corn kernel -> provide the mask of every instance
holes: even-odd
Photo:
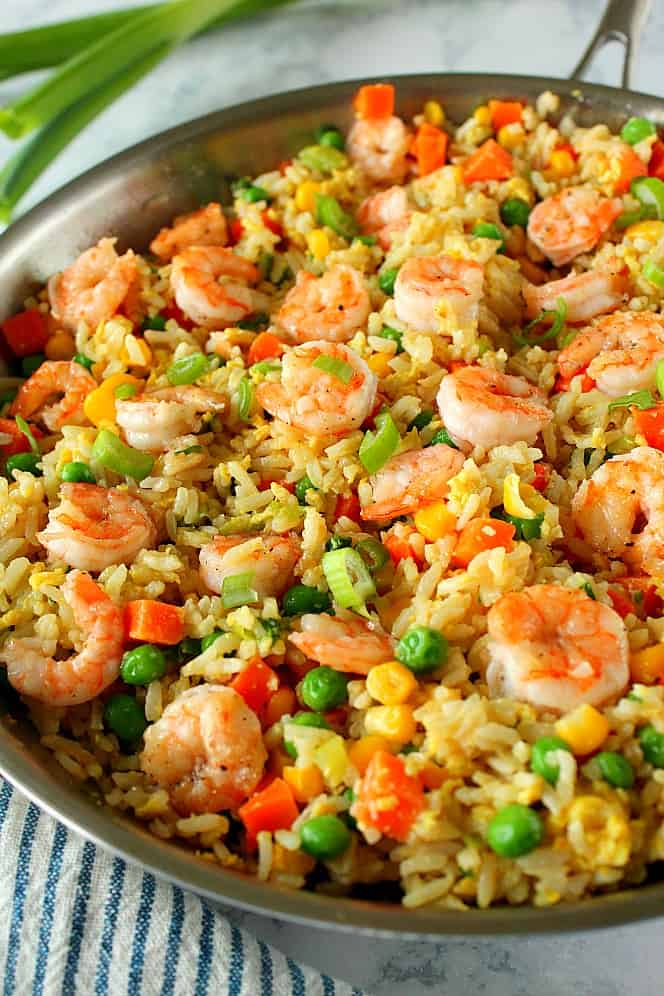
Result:
[[[330,250],[329,240],[327,234],[321,229],[313,229],[306,237],[309,250],[315,259],[321,261],[327,256]]]
[[[389,364],[392,357],[388,353],[374,353],[367,361],[370,368],[378,377],[384,377],[388,375],[392,372]]]
[[[634,682],[648,685],[653,684],[664,675],[664,644],[659,644],[641,650],[631,654],[629,666],[631,676]]]
[[[370,696],[385,706],[404,704],[417,687],[418,683],[412,672],[398,661],[391,661],[373,666],[367,677],[366,686]]]
[[[313,755],[315,763],[320,770],[326,783],[334,788],[344,780],[348,765],[348,757],[343,738],[338,735],[333,735],[316,749]]]
[[[315,868],[316,860],[301,850],[291,851],[285,848],[278,843],[274,843],[272,854],[272,870],[289,874],[302,875],[306,875]]]
[[[502,126],[497,133],[497,139],[500,145],[509,150],[513,150],[519,147],[525,139],[525,133],[522,127],[518,122]]]
[[[349,746],[348,751],[349,760],[358,771],[360,775],[364,774],[374,754],[380,750],[390,751],[390,745],[388,741],[385,737],[378,735],[373,735],[369,736],[365,736],[354,742]]]
[[[115,391],[121,384],[130,384],[139,387],[142,383],[136,378],[127,374],[114,374],[103,381],[100,386],[87,395],[83,406],[85,415],[96,427],[104,423],[115,423]]]
[[[654,243],[658,241],[664,234],[664,222],[655,220],[647,220],[633,224],[626,229],[625,235],[631,238],[642,238]]]
[[[575,173],[576,169],[575,159],[567,149],[556,149],[551,153],[549,161],[549,169],[552,174],[559,178],[570,177]]]
[[[292,689],[284,685],[277,690],[270,698],[267,703],[263,715],[263,721],[266,728],[270,727],[285,715],[293,715],[297,708],[296,696]]]
[[[298,210],[314,213],[316,209],[316,195],[320,190],[320,184],[312,181],[303,181],[297,188],[295,195],[295,205]]]
[[[282,777],[291,788],[296,801],[305,804],[309,802],[325,791],[325,785],[320,769],[315,765],[309,765],[305,767],[285,766],[282,772]]]
[[[454,179],[457,185],[463,184],[463,168],[459,165],[453,165],[451,168],[453,172]]]
[[[413,711],[411,707],[404,704],[398,705],[384,705],[372,707],[367,710],[364,718],[366,731],[370,734],[375,734],[385,737],[390,743],[402,745],[410,741],[416,732],[416,723],[413,716]]]
[[[473,115],[474,120],[480,125],[489,126],[491,125],[491,115],[488,106],[484,105],[480,105],[474,110]]]
[[[439,127],[445,122],[445,113],[443,108],[439,102],[434,100],[429,100],[424,105],[423,109],[424,119],[430,124]]]
[[[49,338],[44,348],[44,352],[48,360],[70,360],[76,352],[75,342],[73,337],[67,330],[58,330]]]
[[[561,718],[555,725],[556,734],[568,743],[575,755],[587,755],[597,750],[609,734],[609,722],[598,710],[587,704],[582,704],[567,715]]]
[[[121,360],[125,365],[138,367],[148,369],[152,360],[152,351],[146,342],[133,335],[125,336],[124,343],[121,352]]]
[[[530,183],[524,177],[512,177],[506,184],[505,189],[507,197],[518,198],[523,199],[530,207],[534,202],[534,192]]]
[[[427,506],[417,511],[414,515],[414,523],[417,530],[427,541],[432,542],[454,532],[456,524],[456,516],[449,510],[444,500]]]

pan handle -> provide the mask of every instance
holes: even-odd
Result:
[[[571,79],[582,79],[594,57],[608,42],[619,41],[623,47],[622,88],[630,89],[633,85],[638,46],[642,29],[653,0],[610,0],[595,34],[578,63],[570,75]]]

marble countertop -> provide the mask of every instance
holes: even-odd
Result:
[[[35,186],[22,205],[24,209],[87,168],[147,136],[209,111],[277,91],[345,78],[427,71],[486,71],[565,76],[575,64],[601,16],[604,0],[364,0],[341,3],[307,2],[193,41],[177,52],[101,116],[65,152]],[[626,928],[547,939],[517,937],[497,940],[385,941],[320,931],[228,910],[229,916],[293,957],[356,984],[375,996],[456,996],[487,992],[494,996],[561,996],[572,992],[579,996],[653,996],[662,992],[661,920]],[[127,0],[12,0],[3,4],[3,31],[129,4]],[[664,2],[655,0],[644,34],[634,88],[664,95],[660,55],[664,48]],[[597,81],[611,83],[618,79],[618,53],[609,49],[599,58],[592,76]],[[22,93],[25,80],[0,83],[0,102]],[[7,155],[10,143],[0,140],[0,161]]]

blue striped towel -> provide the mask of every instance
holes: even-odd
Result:
[[[123,994],[134,996],[323,996],[363,996],[358,990],[296,963],[234,925],[198,897],[159,880],[84,841],[29,802],[7,782],[0,780],[0,987],[3,996],[101,996]]]

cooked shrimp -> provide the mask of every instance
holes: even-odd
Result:
[[[256,393],[259,403],[272,415],[304,432],[317,437],[344,435],[359,427],[372,410],[376,398],[377,379],[360,356],[345,345],[321,341],[305,343],[290,350],[283,356],[281,384],[265,381],[258,386]],[[329,357],[341,363],[342,376],[316,366],[316,361],[322,357]]]
[[[178,216],[174,220],[172,226],[162,228],[150,245],[151,252],[162,260],[168,260],[181,251],[192,246],[225,246],[228,236],[226,219],[219,203],[211,202],[199,210]]]
[[[534,442],[538,434],[551,419],[552,415],[541,392],[524,378],[474,366],[467,366],[445,376],[441,383],[437,397],[439,411],[448,431],[456,443],[469,447],[480,446],[486,449],[500,445],[508,445],[517,441]]]
[[[133,289],[137,279],[136,257],[131,249],[119,257],[115,249],[115,239],[104,238],[95,246],[82,253],[74,263],[50,280],[48,288],[51,307],[54,317],[74,331],[80,322],[85,322],[89,328],[96,328],[99,323],[113,317]]]
[[[618,198],[606,198],[593,189],[584,187],[568,187],[547,198],[535,206],[530,214],[527,228],[528,238],[557,266],[565,265],[582,253],[592,250],[622,210],[622,201]]]
[[[191,246],[173,257],[171,273],[171,285],[178,307],[197,324],[206,328],[222,328],[230,326],[249,315],[263,303],[263,297],[247,285],[258,282],[259,272],[253,264],[234,253],[232,249],[215,246]]]
[[[257,599],[272,596],[279,596],[288,588],[292,580],[293,570],[300,554],[299,542],[291,536],[272,534],[252,535],[247,533],[238,535],[218,536],[200,550],[200,574],[204,583],[212,592],[221,593],[225,579],[240,574],[251,575],[246,584],[256,593]]]
[[[287,294],[279,311],[277,320],[297,343],[318,340],[345,342],[365,324],[371,309],[369,296],[362,276],[357,270],[345,265],[335,265],[319,278],[304,270],[299,271],[295,284]]]
[[[405,188],[401,186],[392,186],[386,190],[373,195],[365,199],[358,208],[357,217],[363,233],[367,235],[376,235],[378,243],[385,250],[390,248],[392,234],[407,227],[410,221],[410,213],[407,194]]]
[[[584,703],[601,706],[618,698],[626,688],[629,678],[627,634],[621,618],[612,608],[588,597],[583,591],[550,584],[541,584],[503,595],[491,608],[487,616],[490,660],[486,677],[492,697],[509,697],[528,702],[539,708],[561,713],[567,712]]]
[[[575,522],[588,544],[602,557],[617,558],[640,572],[659,577],[664,576],[664,453],[651,447],[639,447],[626,454],[613,457],[597,469],[589,480],[583,482],[573,499],[572,510]]]
[[[618,312],[600,319],[596,324],[581,330],[575,338],[558,356],[558,364],[561,375],[568,379],[585,370],[596,382],[599,389],[613,398],[638,390],[654,387],[657,363],[664,355],[664,316],[650,311],[631,313]]]
[[[347,140],[347,150],[352,160],[366,175],[369,179],[377,183],[402,183],[408,171],[407,155],[410,144],[410,133],[401,119],[395,116],[377,119],[357,119],[351,128]]]
[[[222,412],[226,407],[226,398],[217,392],[193,386],[181,386],[152,391],[135,398],[116,401],[116,420],[129,444],[137,449],[158,452],[168,449],[178,437],[199,431],[201,424],[201,414],[208,412]]]
[[[449,490],[448,483],[463,467],[464,457],[458,450],[444,444],[436,444],[425,449],[410,451],[392,457],[370,480],[373,492],[373,502],[362,508],[362,518],[372,520],[389,519],[412,513],[422,506],[445,498]]]
[[[73,706],[92,700],[118,678],[123,650],[123,612],[87,573],[73,571],[64,579],[63,596],[72,610],[75,624],[82,630],[82,650],[65,660],[56,660],[45,656],[36,648],[34,639],[8,639],[0,651],[0,659],[6,664],[9,682],[21,694],[55,707]]]
[[[154,524],[142,501],[118,489],[105,489],[96,485],[79,483],[63,483],[60,488],[60,504],[55,508],[50,509],[46,528],[36,535],[52,559],[86,571],[99,572],[112,565],[132,562],[141,549],[149,548],[154,544],[157,534]]]
[[[564,299],[567,307],[566,317],[567,323],[578,324],[586,322],[594,317],[614,310],[626,301],[629,283],[627,271],[615,269],[590,270],[579,274],[572,274],[562,279],[539,285],[526,284],[523,291],[528,318],[535,318],[543,310],[555,310],[560,298]]]
[[[180,814],[213,813],[229,809],[235,810],[254,791],[262,777],[267,755],[258,718],[239,694],[229,687],[205,684],[186,690],[166,707],[161,717],[146,729],[140,761],[142,770],[168,791],[172,805]]]
[[[416,331],[434,333],[440,329],[439,307],[443,301],[450,305],[458,322],[469,323],[477,319],[483,284],[483,267],[477,262],[457,259],[449,256],[410,257],[400,269],[395,282],[394,301],[396,313],[400,320]]]
[[[22,385],[11,407],[11,413],[27,418],[39,412],[39,418],[50,431],[58,431],[64,424],[81,425],[86,421],[83,404],[88,394],[97,387],[97,382],[83,366],[75,361],[45,361]],[[61,400],[46,407],[46,402],[58,394],[62,395]]]
[[[354,618],[344,619],[324,614],[306,614],[301,617],[301,632],[291,633],[287,639],[309,658],[321,664],[342,672],[366,675],[374,665],[387,661],[394,656],[393,640],[375,624]]]

